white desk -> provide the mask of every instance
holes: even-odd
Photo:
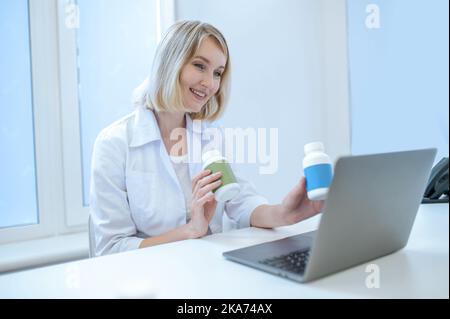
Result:
[[[78,261],[0,276],[0,298],[119,298],[123,297],[190,298],[449,298],[449,220],[448,203],[421,206],[407,247],[391,255],[372,261],[380,267],[380,288],[367,288],[365,282],[368,275],[365,271],[368,264],[358,266],[307,284],[301,284],[229,261],[222,257],[222,252],[316,229],[319,221],[319,216],[296,225],[270,230],[252,228],[217,234],[201,239],[179,242],[103,257]]]

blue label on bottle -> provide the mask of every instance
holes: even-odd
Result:
[[[306,188],[307,192],[315,189],[322,188],[328,188],[331,183],[332,179],[332,169],[330,164],[318,164],[305,168],[304,172],[306,180]]]

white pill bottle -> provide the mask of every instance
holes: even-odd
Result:
[[[332,180],[332,166],[330,158],[324,151],[324,146],[322,142],[313,142],[305,145],[304,150],[305,156],[303,160],[303,169],[306,180],[306,185],[307,195],[310,200],[325,200]]]

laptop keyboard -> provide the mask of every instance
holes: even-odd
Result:
[[[277,257],[270,258],[260,261],[260,263],[274,267],[284,270],[300,274],[304,273],[309,256],[309,251],[301,250],[303,251],[295,251],[286,255],[277,256]]]

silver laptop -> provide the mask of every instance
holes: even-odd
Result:
[[[319,226],[317,231],[306,233],[223,253],[226,258],[261,270],[300,282],[307,282],[348,268],[394,252],[404,247],[407,243],[429,176],[436,153],[436,149],[419,150],[371,155],[342,157],[336,162],[334,176],[323,211]]]

